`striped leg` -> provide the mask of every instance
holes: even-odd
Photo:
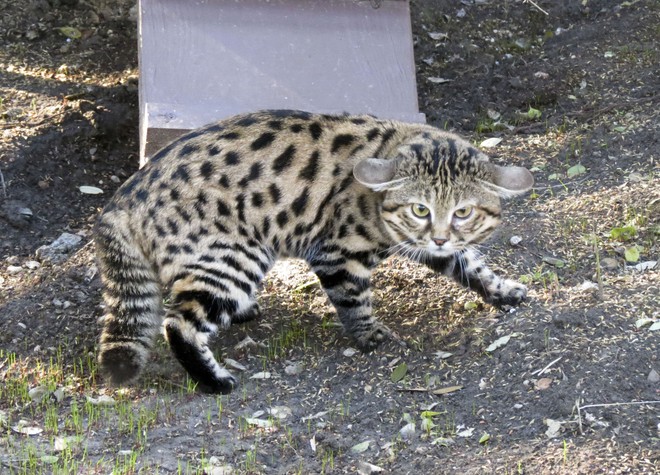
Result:
[[[527,294],[527,289],[524,285],[512,280],[503,278],[494,273],[480,258],[477,253],[471,250],[465,250],[457,253],[453,256],[448,258],[436,258],[426,262],[432,269],[452,277],[464,286],[477,292],[483,297],[486,302],[498,307],[507,305],[512,306],[520,304],[525,298]]]
[[[225,255],[203,262],[184,265],[184,272],[175,277],[171,290],[171,306],[164,321],[165,335],[175,356],[193,379],[199,383],[200,389],[210,392],[227,394],[237,385],[236,379],[225,369],[219,365],[208,345],[210,337],[216,333],[219,328],[228,328],[232,322],[240,322],[257,315],[258,307],[254,300],[254,293],[262,275],[244,270],[237,272],[233,265],[228,267],[227,262],[235,263],[233,258]]]
[[[388,328],[377,320],[372,314],[372,307],[370,281],[371,269],[359,261],[333,255],[321,256],[317,255],[310,264],[319,278],[324,289],[333,305],[344,328],[355,340],[362,351],[370,351],[374,349],[392,334]]]
[[[146,363],[151,349],[161,327],[162,305],[161,289],[156,275],[138,247],[112,225],[100,222],[96,229],[95,240],[104,287],[104,298],[106,305],[106,312],[102,320],[103,328],[100,342],[98,359],[101,373],[110,384],[123,385],[136,379]]]

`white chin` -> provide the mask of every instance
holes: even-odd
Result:
[[[426,249],[429,255],[437,257],[448,257],[453,256],[456,251],[453,247],[445,246],[441,248],[434,246],[432,247],[430,246]]]

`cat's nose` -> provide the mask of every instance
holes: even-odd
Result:
[[[432,238],[432,240],[437,246],[442,247],[448,240],[449,239],[437,238]]]

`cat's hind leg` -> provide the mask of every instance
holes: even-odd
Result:
[[[183,265],[184,271],[174,278],[171,287],[171,303],[164,322],[165,336],[175,356],[193,379],[199,383],[200,389],[215,393],[229,393],[238,383],[231,373],[218,364],[209,346],[209,339],[221,328],[227,329],[231,324],[258,317],[258,308],[254,296],[259,283],[265,273],[240,256],[230,255],[226,251],[210,259]]]
[[[160,283],[150,264],[131,237],[122,232],[123,227],[115,224],[123,218],[119,213],[99,222],[95,230],[95,241],[100,269],[104,285],[105,315],[101,320],[103,328],[100,340],[98,360],[100,371],[106,381],[114,385],[123,385],[136,379],[145,365],[161,326],[162,312],[162,299]]]

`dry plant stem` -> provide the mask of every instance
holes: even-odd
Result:
[[[598,245],[598,240],[597,235],[595,229],[595,225],[593,234],[594,238],[593,242],[594,244],[594,249],[596,261],[596,273],[598,289],[598,300],[602,301],[604,298],[603,282],[602,273],[602,268],[600,262],[600,255]]]
[[[525,0],[524,4],[525,3],[529,3],[533,5],[536,8],[544,14],[547,15],[549,14],[544,10],[537,4],[532,0]]]
[[[4,177],[1,170],[0,171],[0,185],[2,186],[3,194],[4,198],[7,198],[7,193],[6,186],[5,182]]]
[[[541,376],[543,374],[553,365],[562,359],[564,357],[561,357],[557,358],[541,369],[531,373],[533,375]]]

